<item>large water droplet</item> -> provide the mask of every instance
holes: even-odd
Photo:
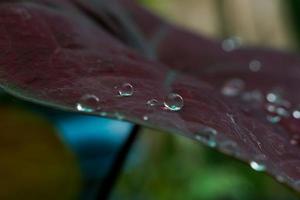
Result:
[[[240,47],[242,42],[241,43],[241,38],[237,37],[232,37],[225,39],[222,43],[222,49],[227,52],[233,51],[234,50]]]
[[[125,83],[120,86],[115,86],[115,89],[117,89],[118,95],[121,97],[129,97],[133,95],[134,91],[134,87],[129,83]]]
[[[173,111],[179,111],[183,108],[184,104],[184,101],[182,97],[178,94],[174,93],[170,93],[164,100],[164,105],[166,109]]]
[[[98,97],[94,95],[90,94],[85,94],[87,95],[82,96],[76,106],[77,110],[80,111],[88,112],[92,112],[96,111],[100,109],[100,104],[99,106],[100,101]]]
[[[257,72],[261,70],[262,65],[260,61],[256,60],[252,60],[249,64],[249,69],[253,72]]]
[[[255,161],[251,161],[250,164],[251,168],[255,170],[256,171],[261,172],[266,170],[266,166],[263,164]]]
[[[216,141],[217,131],[215,129],[208,127],[206,127],[202,129],[197,132],[196,131],[195,138],[196,140],[201,141],[212,147],[215,147],[217,145]]]
[[[238,96],[243,90],[245,86],[245,84],[243,80],[239,79],[232,79],[228,81],[227,81],[222,88],[222,90],[221,91],[223,95],[232,97],[234,96]]]

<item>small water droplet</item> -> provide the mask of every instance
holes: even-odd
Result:
[[[276,115],[267,115],[267,120],[271,123],[275,124],[281,121],[281,117]]]
[[[150,118],[146,115],[144,115],[143,118],[144,121],[148,121],[149,119]]]
[[[124,118],[124,117],[121,113],[117,112],[116,111],[115,116],[118,120],[123,120]]]
[[[117,91],[119,96],[122,97],[129,97],[133,95],[134,91],[134,87],[129,83],[125,83],[120,86],[115,86],[116,91],[117,90],[119,91]]]
[[[256,162],[257,161],[251,161],[250,164],[251,168],[255,170],[256,171],[261,172],[266,170],[266,166],[264,164]]]
[[[243,80],[239,79],[232,79],[228,81],[227,81],[222,88],[222,91],[221,91],[223,95],[232,97],[234,96],[238,96],[243,90],[245,86],[245,84]]]
[[[276,110],[276,112],[279,116],[284,117],[289,117],[290,115],[289,111],[286,109],[282,107],[277,107]]]
[[[293,185],[295,189],[299,191],[300,189],[300,180],[295,180],[297,181],[294,181]]]
[[[295,119],[300,119],[300,108],[298,108],[294,110],[292,114]]]
[[[220,145],[220,149],[226,153],[234,155],[238,154],[239,151],[237,143],[232,141],[224,141],[226,142],[222,142]]]
[[[202,129],[197,132],[196,131],[195,138],[197,140],[205,143],[211,147],[215,147],[217,145],[216,141],[217,131],[215,129],[207,127],[206,127]]]
[[[148,100],[146,104],[150,107],[153,107],[158,105],[159,104],[158,100],[154,99],[150,99],[152,100]]]
[[[271,103],[275,103],[278,102],[279,98],[280,100],[280,96],[278,94],[274,93],[270,92],[272,93],[268,93],[266,96],[267,101]]]
[[[234,50],[240,47],[242,42],[241,39],[241,38],[235,36],[233,37],[228,38],[224,40],[223,39],[222,45],[222,49],[227,52],[233,51]]]
[[[290,144],[293,145],[298,145],[300,140],[300,135],[296,134],[294,134],[290,140]]]
[[[164,100],[164,105],[166,109],[173,111],[179,111],[183,108],[184,104],[184,101],[182,97],[178,94],[174,93],[170,93]]]
[[[76,106],[77,110],[80,111],[89,112],[93,112],[100,109],[100,107],[99,105],[100,101],[98,97],[94,95],[90,94],[85,94],[87,95],[82,96]]]
[[[257,72],[261,70],[262,65],[260,61],[256,60],[252,60],[249,64],[249,69],[253,72]]]
[[[251,102],[262,102],[263,98],[263,94],[258,90],[255,90],[251,91],[245,92],[242,94],[242,98],[244,101]]]

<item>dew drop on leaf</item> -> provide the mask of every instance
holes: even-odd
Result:
[[[144,115],[143,118],[144,121],[148,121],[149,119],[150,118],[146,115]]]
[[[241,43],[241,38],[235,36],[233,37],[228,38],[224,40],[223,39],[222,45],[222,49],[227,52],[233,51],[234,50],[240,47],[242,42]]]
[[[245,84],[243,80],[239,79],[232,79],[228,81],[223,85],[223,86],[221,91],[223,95],[232,97],[237,96],[244,90]]]
[[[300,119],[300,108],[298,108],[294,110],[292,114],[293,118],[298,119]]]
[[[270,123],[275,124],[281,121],[281,117],[277,115],[267,115],[267,119]]]
[[[149,100],[148,100],[146,104],[150,107],[154,107],[154,106],[158,105],[159,102],[157,101],[159,100],[153,99]]]
[[[90,94],[85,94],[87,95],[82,96],[76,106],[76,107],[78,111],[89,112],[93,112],[100,109],[100,104],[99,106],[100,101],[98,97],[94,95]]]
[[[202,129],[197,132],[196,131],[195,138],[197,140],[203,142],[211,147],[215,147],[217,145],[216,141],[217,131],[215,129],[208,127],[206,127]]]
[[[183,108],[184,104],[184,102],[183,97],[176,93],[171,93],[166,97],[165,97],[164,101],[164,105],[166,109],[173,111],[179,111]]]
[[[224,152],[230,154],[237,154],[239,150],[238,147],[237,143],[236,143],[232,141],[224,141],[226,142],[222,142],[220,145],[220,149]]]
[[[263,94],[258,90],[254,90],[252,91],[248,91],[243,93],[242,96],[242,100],[246,101],[247,102],[252,102],[261,103],[263,99]]]
[[[261,70],[262,65],[260,61],[256,60],[253,60],[249,63],[249,67],[250,71],[255,72],[257,72]]]
[[[250,164],[251,168],[255,170],[256,171],[261,172],[266,170],[266,166],[263,164],[255,161],[251,161]]]
[[[129,97],[133,95],[134,91],[134,87],[129,83],[125,83],[119,86],[115,86],[115,90],[116,89],[119,96],[122,97]]]

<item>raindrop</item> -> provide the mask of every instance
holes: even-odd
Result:
[[[276,107],[276,112],[279,116],[284,117],[289,117],[290,115],[290,114],[286,109],[282,107],[278,107],[277,109]]]
[[[150,99],[152,100],[148,100],[146,104],[150,107],[153,107],[159,104],[158,100],[154,99]]]
[[[184,100],[183,100],[182,96],[181,96],[178,94],[174,93],[170,93],[164,100],[164,105],[166,109],[173,111],[179,111],[183,108],[184,104]]]
[[[233,141],[224,141],[226,142],[222,142],[220,145],[220,149],[226,153],[230,154],[234,154],[234,155],[238,153],[239,150],[238,147],[237,143]]]
[[[271,103],[275,103],[279,101],[280,97],[278,94],[274,93],[268,93],[266,96],[267,101]]]
[[[234,50],[240,47],[241,45],[241,38],[234,36],[236,37],[232,37],[225,39],[222,43],[222,49],[227,52],[233,51]]]
[[[211,147],[215,147],[217,145],[216,141],[217,131],[215,129],[207,127],[206,127],[202,129],[197,132],[196,131],[195,138],[197,140],[203,142]]]
[[[146,114],[144,117],[143,115],[143,120],[146,121],[150,120],[149,119],[149,118]]]
[[[266,170],[266,166],[264,164],[256,162],[257,161],[251,161],[250,164],[251,168],[255,170],[256,171],[261,172]]]
[[[277,175],[276,178],[277,181],[281,183],[284,183],[285,181],[283,176],[279,175]]]
[[[292,114],[295,119],[300,119],[300,108],[298,108],[294,110]]]
[[[221,91],[223,95],[232,97],[234,96],[238,96],[243,90],[245,86],[245,84],[243,80],[239,79],[232,79],[228,81],[227,81],[222,88],[222,91]]]
[[[267,115],[267,120],[271,123],[275,124],[281,121],[281,117],[276,115]]]
[[[117,112],[116,111],[115,116],[118,120],[123,120],[124,118],[124,117],[121,113]]]
[[[260,61],[256,60],[252,60],[249,64],[249,69],[253,72],[257,72],[261,70],[262,65]]]
[[[134,90],[133,86],[129,83],[125,83],[120,86],[115,86],[115,89],[118,90],[118,95],[121,97],[129,97],[133,95],[134,91]]]
[[[297,181],[294,181],[293,185],[296,190],[300,190],[300,180],[295,180]]]
[[[100,101],[98,97],[94,95],[90,94],[85,94],[87,95],[82,96],[76,106],[77,110],[80,111],[89,112],[93,112],[100,109],[100,107],[99,105]]]
[[[263,96],[263,94],[258,90],[255,90],[251,91],[245,92],[242,94],[242,98],[244,101],[251,102],[262,102]]]
[[[296,135],[297,134],[293,135],[291,139],[290,140],[290,144],[293,145],[298,145],[299,144],[300,136],[298,134]]]

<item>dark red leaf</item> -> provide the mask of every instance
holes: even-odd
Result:
[[[241,49],[228,52],[223,50],[220,43],[211,41],[179,29],[164,22],[128,0],[120,0],[118,4],[95,4],[84,1],[41,1],[0,3],[0,83],[5,90],[27,100],[70,111],[82,110],[86,113],[128,120],[139,124],[180,134],[200,141],[250,163],[257,171],[266,168],[268,172],[296,189],[300,190],[300,159],[298,142],[300,137],[300,121],[291,115],[297,108],[300,97],[297,90],[300,77],[299,55],[269,50],[251,49]],[[180,94],[174,102],[167,98],[172,93]],[[153,98],[158,102],[153,106],[147,105]],[[164,102],[171,106],[177,104],[173,111],[167,108]],[[183,99],[185,105],[179,110],[181,102],[180,95]]]

